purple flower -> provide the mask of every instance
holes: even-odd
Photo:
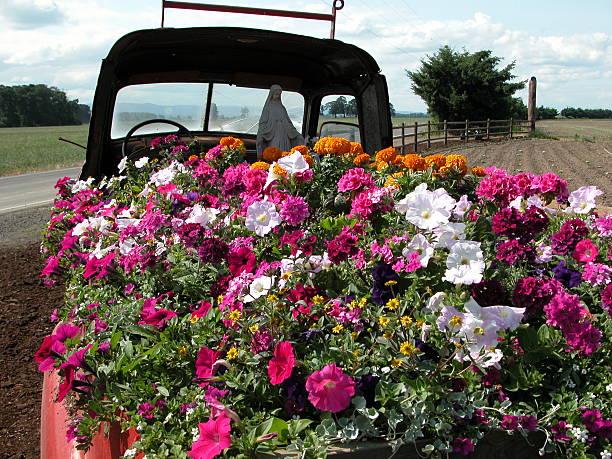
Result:
[[[458,438],[460,437],[454,439],[452,444],[453,452],[458,453],[465,456],[472,452],[474,449],[474,445],[471,439],[467,438]]]
[[[504,415],[501,423],[499,424],[505,429],[511,431],[516,430],[519,424],[518,422],[518,418],[516,416],[510,415]]]
[[[374,266],[372,273],[374,280],[372,291],[372,301],[377,304],[381,305],[386,304],[387,301],[394,297],[394,291],[397,295],[397,288],[394,290],[388,281],[393,281],[397,283],[400,280],[398,275],[389,264],[381,264],[375,267]]]
[[[500,281],[492,279],[487,280],[482,280],[481,282],[472,285],[471,295],[478,304],[483,307],[498,305],[505,305],[509,303],[508,294],[504,286]]]
[[[532,415],[524,415],[526,416],[521,416],[520,420],[520,424],[523,429],[530,431],[536,431],[538,422],[536,417]]]
[[[565,261],[561,260],[556,267],[551,270],[554,274],[555,278],[567,287],[572,288],[578,285],[582,282],[582,278],[580,273],[565,267]]]

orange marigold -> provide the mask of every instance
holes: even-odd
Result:
[[[302,155],[306,155],[308,152],[308,147],[304,145],[299,145],[291,148],[291,153],[296,152],[294,151],[299,151]]]
[[[422,171],[427,168],[427,164],[424,158],[417,154],[408,154],[403,157],[403,162],[402,160],[403,167],[410,169],[412,171]]]
[[[221,138],[219,143],[224,147],[230,149],[240,149],[244,147],[244,143],[242,140],[229,136]]]
[[[471,170],[472,174],[479,177],[482,177],[486,175],[485,171],[483,167],[473,167]]]
[[[376,171],[380,171],[388,167],[389,165],[390,164],[384,161],[377,161],[372,165],[378,170]]]
[[[199,159],[199,156],[197,155],[190,155],[188,159],[189,161],[193,161]]]
[[[292,152],[294,151],[285,151],[281,153],[281,157],[284,157],[289,156],[294,153]]]
[[[399,184],[397,180],[400,177],[404,176],[406,174],[403,172],[397,172],[388,176],[385,181],[384,186],[386,188],[392,188],[399,189]]]
[[[467,173],[467,158],[461,155],[447,155],[445,165],[449,167],[453,167],[457,169],[464,175]]]
[[[281,156],[282,153],[280,149],[276,147],[268,147],[266,148],[265,148],[262,154],[262,159],[263,159],[270,162],[278,160]]]
[[[358,156],[364,154],[364,152],[361,144],[356,142],[350,142],[351,147],[350,148],[350,154]]]
[[[375,161],[377,162],[381,161],[386,162],[392,162],[395,158],[397,156],[397,152],[395,148],[393,147],[389,147],[384,149],[377,152],[375,157]]]
[[[442,167],[446,165],[446,158],[441,154],[433,154],[435,155],[426,156],[424,159],[426,163],[427,168],[431,168],[435,170],[437,170]]]
[[[323,137],[316,142],[313,148],[315,152],[321,155],[329,154],[344,155],[348,154],[350,152],[351,144],[349,141],[343,138],[335,137]]]
[[[250,169],[254,170],[256,170],[254,169],[267,171],[269,169],[270,165],[269,163],[262,161],[258,161],[252,164],[251,163]]]
[[[282,167],[278,164],[274,164],[273,171],[274,174],[281,176],[285,176],[287,175],[287,171]]]
[[[398,154],[390,163],[397,166],[402,164],[403,160],[403,156]]]
[[[314,161],[313,157],[309,154],[302,154],[302,155],[304,159],[309,165],[311,167],[313,166],[314,162]]]
[[[371,158],[369,154],[363,153],[354,158],[353,163],[358,166],[360,166],[365,165],[369,163]]]

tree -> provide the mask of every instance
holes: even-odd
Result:
[[[390,114],[392,117],[396,116],[396,111],[392,103],[389,103]]]
[[[0,86],[0,127],[42,126],[65,125],[71,125],[80,124],[79,117],[79,107],[78,100],[69,100],[64,92],[57,88],[39,84],[31,84],[15,86]]]
[[[347,102],[345,110],[346,110],[346,115],[354,117],[358,116],[357,105],[356,100],[357,99],[353,98]]]
[[[541,106],[536,108],[536,119],[555,119],[558,114],[558,111],[554,108],[553,108]]]
[[[459,121],[463,120],[506,119],[510,117],[515,104],[512,97],[515,92],[524,87],[524,82],[515,83],[509,82],[516,77],[511,72],[515,65],[515,61],[500,69],[496,68],[502,59],[494,56],[488,49],[471,54],[466,51],[459,53],[447,46],[443,46],[433,55],[421,60],[421,67],[417,72],[407,71],[407,75],[412,82],[412,90],[426,102],[429,114],[439,120]]]

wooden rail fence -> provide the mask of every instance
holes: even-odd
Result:
[[[417,152],[420,144],[426,144],[427,148],[431,148],[432,143],[439,143],[443,142],[445,147],[451,141],[459,140],[466,143],[470,140],[488,140],[492,138],[507,137],[512,138],[529,134],[534,129],[533,122],[526,120],[516,120],[511,118],[507,120],[494,120],[472,121],[468,120],[462,121],[427,121],[426,123],[402,124],[394,128],[394,133],[400,131],[400,135],[394,135],[394,145],[401,148],[402,154],[411,150]],[[400,140],[399,146],[395,141]]]

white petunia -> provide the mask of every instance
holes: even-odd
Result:
[[[89,189],[90,189],[94,181],[94,177],[89,177],[87,180],[83,181],[84,180],[79,180],[72,185],[71,190],[72,193],[77,193],[84,190]]]
[[[472,202],[468,200],[467,195],[462,195],[460,199],[456,203],[453,212],[454,217],[458,219],[463,219],[466,212],[472,206]]]
[[[405,215],[406,220],[422,229],[428,230],[432,230],[448,222],[451,215],[451,211],[457,202],[442,189],[432,191],[426,190],[426,184],[421,184],[404,198],[395,204],[395,209],[399,212]]]
[[[169,166],[151,175],[149,182],[159,186],[165,185],[169,183],[173,180],[177,173],[182,173],[186,171],[186,169],[184,165],[177,162],[178,161],[173,161]]]
[[[145,156],[141,158],[134,163],[135,167],[139,169],[145,166],[149,162],[149,158]]]
[[[277,161],[280,166],[284,169],[290,174],[293,174],[306,171],[310,168],[309,165],[300,152],[296,151],[290,155],[281,158]]]
[[[429,312],[438,313],[443,307],[442,303],[447,296],[445,292],[436,292],[428,301],[426,307],[423,308],[424,311]]]
[[[447,268],[443,280],[456,284],[473,284],[482,281],[485,264],[483,258],[483,254],[480,248],[480,243],[472,241],[461,241],[453,245],[448,256],[446,264]]]
[[[466,238],[464,233],[466,225],[463,223],[451,223],[449,222],[439,227],[436,232],[438,237],[437,241],[437,245],[449,249],[451,249],[454,244]]]
[[[199,204],[195,204],[192,208],[188,218],[184,221],[187,223],[195,223],[199,224],[204,227],[208,227],[216,220],[217,216],[220,212],[218,209],[212,208],[204,208]]]
[[[259,201],[250,205],[247,209],[246,221],[245,224],[248,229],[255,232],[259,236],[263,236],[269,233],[272,229],[280,224],[282,220],[274,204],[268,201]]]
[[[564,211],[568,213],[573,212],[579,214],[588,214],[592,209],[596,207],[595,199],[604,193],[595,186],[583,186],[571,193],[568,199],[570,206]]]
[[[124,156],[121,160],[118,165],[118,172],[120,173],[124,171],[126,167],[127,163],[127,156]]]
[[[274,282],[274,277],[265,276],[261,276],[252,282],[249,288],[249,294],[244,297],[242,301],[248,303],[254,301],[260,297],[267,294],[270,290]]]
[[[427,267],[429,261],[431,257],[434,253],[434,246],[429,242],[425,236],[419,233],[415,235],[409,244],[403,249],[402,254],[405,258],[409,259],[411,253],[416,252],[418,253],[420,262],[422,267]]]

